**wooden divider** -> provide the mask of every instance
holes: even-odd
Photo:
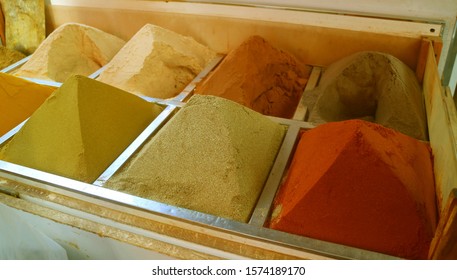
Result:
[[[443,89],[437,70],[434,50],[431,42],[428,42],[428,51],[423,82],[423,89],[427,113],[430,142],[432,148],[434,159],[434,168],[438,209],[440,216],[439,222],[434,239],[432,242],[429,254],[431,258],[457,258],[457,250],[455,242],[457,241],[457,222],[455,219],[457,209],[456,193],[457,183],[457,113],[450,92]]]

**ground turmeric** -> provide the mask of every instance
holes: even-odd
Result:
[[[26,119],[46,100],[56,88],[37,84],[5,73],[0,73],[0,137],[6,133]]]
[[[83,76],[72,76],[57,90],[46,101],[30,118],[24,126],[0,152],[0,159],[58,175],[87,182],[94,182],[98,177],[152,121],[161,112],[162,107],[144,100],[137,96]]]

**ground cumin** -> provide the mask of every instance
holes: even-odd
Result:
[[[418,259],[427,258],[428,249],[436,226],[436,213],[433,170],[429,145],[390,129],[371,123],[359,120],[352,120],[325,124],[304,133],[301,137],[285,182],[281,187],[275,201],[270,227],[283,231],[405,258]]]
[[[137,96],[94,80],[81,76],[74,76],[69,79],[45,101],[43,105],[32,115],[24,126],[0,152],[0,159],[62,176],[87,182],[93,182],[144,129],[161,112],[161,107],[145,101]]]
[[[107,182],[105,187],[173,205],[244,222],[248,221],[281,144],[285,131],[283,127],[258,113],[229,100],[212,96],[194,95],[189,101],[126,165],[122,170]]]
[[[46,86],[41,85],[24,80],[5,73],[0,73],[0,137],[6,133],[26,119],[48,98],[55,89],[54,87]]]
[[[304,64],[291,55],[274,47],[261,37],[257,36],[252,36],[231,52],[227,56],[219,66],[201,84],[197,85],[195,92],[199,94],[205,94],[218,96],[232,100],[263,114],[279,117],[288,118],[292,117],[305,87],[310,74],[311,67]]]

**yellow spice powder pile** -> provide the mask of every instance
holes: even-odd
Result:
[[[127,163],[125,167],[106,183],[105,187],[165,203],[243,222],[247,222],[263,187],[284,136],[285,128],[256,112],[232,101],[214,96],[195,95],[189,101],[141,150],[138,154]]]
[[[57,90],[46,101],[30,118],[24,126],[0,152],[0,159],[25,166],[70,178],[92,183],[146,127],[161,111],[161,107],[145,101],[139,97],[94,80],[81,76],[74,76],[69,79]]]
[[[5,134],[30,116],[51,94],[55,89],[54,87],[39,85],[4,73],[0,73],[0,136]]]

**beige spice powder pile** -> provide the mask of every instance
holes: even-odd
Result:
[[[283,139],[285,128],[256,112],[229,100],[217,97],[195,95],[141,150],[138,154],[127,163],[125,167],[106,183],[105,187],[169,204],[244,222],[248,221]]]

